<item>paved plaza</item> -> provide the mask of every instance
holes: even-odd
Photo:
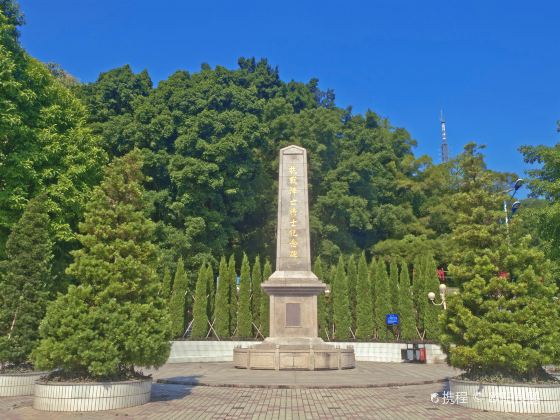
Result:
[[[449,377],[458,375],[460,371],[443,364],[431,365],[423,364],[364,362],[356,362],[356,369],[310,371],[302,370],[290,371],[284,370],[280,371],[235,369],[230,361],[219,363],[195,363],[167,364],[158,370],[149,372],[157,381],[175,384],[194,385],[263,388],[346,388],[385,387],[397,385],[417,385],[443,381]]]
[[[302,378],[307,374],[312,376],[328,372],[279,372],[296,379],[278,381],[273,375],[268,385],[259,379],[250,385],[229,383],[235,378],[242,380],[238,372],[259,375],[263,372],[234,370],[229,363],[189,364],[167,364],[154,374],[154,379],[176,381],[190,377],[210,386],[154,383],[151,402],[146,405],[124,409],[92,413],[46,413],[32,409],[32,397],[0,398],[0,419],[104,419],[122,417],[133,419],[337,419],[345,418],[364,419],[480,419],[528,418],[527,416],[477,411],[447,403],[443,405],[441,395],[447,386],[444,376],[453,370],[444,365],[416,365],[369,363],[361,362],[355,372],[357,377],[365,377],[368,373],[377,375],[377,379],[368,381],[363,387],[346,387],[344,376],[352,371],[335,372],[331,371],[324,377],[325,387],[317,388],[321,383],[306,384],[301,380],[295,383],[298,377]],[[432,382],[415,385],[395,385],[408,370],[407,383]],[[531,418],[558,418],[557,415],[532,415]],[[272,388],[275,381],[294,388]],[[434,404],[431,399],[433,393],[440,393],[439,402]],[[214,381],[220,371],[224,380],[222,385]],[[333,388],[334,382],[339,379],[341,387]]]

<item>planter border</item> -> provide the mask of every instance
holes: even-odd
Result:
[[[76,412],[109,410],[114,409],[130,407],[147,403],[150,399],[151,391],[152,377],[143,379],[108,382],[69,382],[37,381],[35,388],[33,406],[36,410],[49,411],[69,411]]]
[[[35,382],[50,372],[46,371],[30,371],[32,372],[10,373],[4,373],[0,374],[0,397],[21,396],[33,395],[34,391]]]
[[[541,384],[521,383],[496,383],[449,378],[450,396],[457,404],[470,408],[491,411],[530,414],[545,414],[560,413],[560,383]],[[462,393],[459,397],[458,393]]]

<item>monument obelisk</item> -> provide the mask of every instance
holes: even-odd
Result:
[[[277,247],[276,270],[261,286],[265,293],[270,296],[270,336],[261,344],[248,348],[235,348],[234,353],[235,367],[259,369],[338,369],[355,367],[353,348],[341,349],[325,343],[318,336],[317,307],[317,296],[324,291],[326,287],[311,270],[308,198],[307,153],[303,147],[293,145],[280,149],[279,162]]]

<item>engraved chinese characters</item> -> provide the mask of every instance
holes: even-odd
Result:
[[[277,249],[277,271],[306,271],[311,269],[310,259],[309,238],[308,196],[307,185],[307,158],[305,149],[295,146],[291,146],[281,150],[279,170],[279,218],[278,233],[279,245]]]
[[[297,169],[294,165],[290,165],[289,170],[289,176],[290,206],[289,210],[290,218],[290,233],[289,235],[290,239],[289,246],[290,244],[289,256],[292,258],[298,258],[297,225]]]

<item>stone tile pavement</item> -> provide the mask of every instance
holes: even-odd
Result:
[[[477,411],[452,405],[434,404],[430,401],[431,392],[442,391],[442,384],[430,384],[399,387],[329,389],[281,389],[210,387],[200,386],[193,387],[165,384],[153,384],[152,402],[145,405],[124,409],[93,413],[42,413],[31,408],[31,397],[13,397],[0,399],[0,416],[1,420],[32,419],[112,419],[116,418],[141,419],[341,419],[479,419],[521,419],[527,416]],[[532,415],[531,418],[558,418],[558,415],[542,416]]]
[[[293,388],[285,389],[258,387],[246,388],[240,383],[238,387],[226,386],[194,386],[155,383],[152,388],[152,400],[146,405],[124,409],[93,413],[47,413],[32,409],[32,397],[22,397],[0,398],[0,420],[33,419],[79,419],[83,420],[124,418],[133,419],[331,419],[521,419],[528,416],[477,411],[454,405],[430,402],[431,394],[445,390],[445,381],[425,384],[400,386],[384,386],[380,383],[374,387],[358,388]],[[386,382],[390,382],[399,377],[399,366],[411,369],[411,365],[390,364],[389,366],[365,367],[379,376],[384,372]],[[155,374],[156,379],[174,373],[178,366],[167,365]],[[532,415],[531,418],[545,419],[559,418],[558,415]],[[238,371],[231,372],[222,364],[222,376],[237,375]],[[193,373],[197,370],[191,365],[182,367],[183,377],[187,368]],[[220,370],[207,365],[204,369],[216,372]],[[422,372],[412,372],[417,376]],[[438,379],[432,371],[432,377]],[[312,372],[297,372],[303,374]],[[329,372],[333,377],[335,372]]]

